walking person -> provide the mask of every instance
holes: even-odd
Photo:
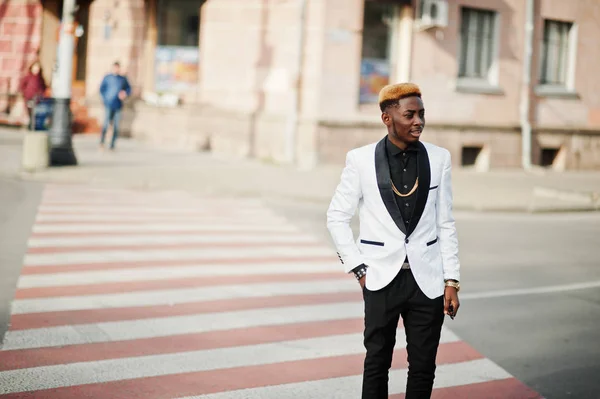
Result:
[[[29,124],[30,130],[35,130],[35,120],[34,109],[39,100],[43,97],[47,87],[43,77],[41,65],[38,61],[34,61],[30,66],[27,73],[21,81],[19,88],[24,100],[29,118]]]
[[[459,308],[458,292],[460,288],[459,279],[458,241],[452,210],[451,164],[450,153],[445,149],[419,140],[425,125],[425,111],[419,86],[409,83],[384,86],[379,95],[382,122],[387,129],[387,135],[381,141],[348,152],[344,170],[327,212],[327,225],[346,272],[354,274],[363,290],[365,317],[364,342],[366,350],[362,388],[362,399],[388,399],[388,381],[399,318],[403,321],[407,341],[408,371],[406,399],[423,399],[431,397],[436,367],[435,361],[445,313],[454,319]],[[355,241],[350,223],[357,208],[359,211],[360,227],[359,238]]]
[[[113,133],[109,149],[114,150],[119,130],[119,125],[122,114],[123,102],[127,97],[131,95],[131,88],[129,82],[125,76],[121,75],[121,68],[119,62],[115,62],[112,68],[112,72],[104,77],[100,87],[100,93],[102,97],[105,108],[105,120],[103,125],[100,143],[100,148],[104,150],[104,144],[107,130],[112,123]]]

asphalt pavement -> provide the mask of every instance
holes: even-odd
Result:
[[[0,178],[0,343],[5,334],[10,317],[10,303],[14,296],[16,285],[20,272],[24,255],[27,249],[27,243],[35,217],[41,193],[42,184],[35,182],[24,182]]]
[[[600,397],[600,346],[597,341],[600,325],[600,214],[591,212],[578,213],[500,213],[456,212],[460,246],[462,303],[459,316],[453,321],[447,320],[445,324],[475,348],[548,399],[576,398],[581,399],[596,399]],[[324,214],[328,204],[292,203],[288,201],[270,201],[273,207],[300,226],[325,240],[330,240],[324,225]],[[354,230],[358,227],[354,220]]]

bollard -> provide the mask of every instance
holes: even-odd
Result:
[[[48,136],[45,132],[27,131],[23,140],[22,161],[22,169],[28,172],[34,172],[47,168],[49,163],[49,143]]]

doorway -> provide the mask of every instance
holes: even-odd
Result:
[[[76,25],[73,64],[72,84],[74,91],[80,92],[85,96],[85,84],[87,68],[87,57],[89,30],[89,20],[91,0],[85,0],[81,1],[78,1],[78,8],[75,15],[75,27]]]
[[[63,0],[43,0],[42,33],[42,42],[40,48],[40,60],[43,69],[46,82],[50,82],[52,78],[52,74],[56,61],[59,37],[59,33],[63,7]],[[75,16],[76,32],[73,59],[72,85],[74,93],[80,94],[85,94],[85,82],[87,62],[88,35],[89,23],[89,15],[91,0],[80,0],[76,3],[78,7]]]

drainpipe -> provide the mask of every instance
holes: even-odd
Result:
[[[398,74],[398,82],[410,82],[410,77],[412,58],[413,26],[413,6],[409,4],[410,5],[402,5],[400,12],[400,21],[399,25],[400,35],[399,51],[400,53],[397,58],[399,63]]]
[[[285,142],[286,160],[290,163],[295,163],[296,159],[296,144],[298,132],[302,78],[302,74],[304,42],[305,32],[307,0],[299,0],[300,16],[298,35],[297,39],[296,60],[293,81],[292,94],[291,109],[285,133]]]
[[[522,140],[522,167],[526,170],[530,170],[532,166],[532,137],[531,114],[531,99],[532,53],[534,30],[535,17],[534,13],[535,5],[535,0],[526,0],[526,19],[525,26],[524,49],[523,72],[520,105],[520,120]]]

